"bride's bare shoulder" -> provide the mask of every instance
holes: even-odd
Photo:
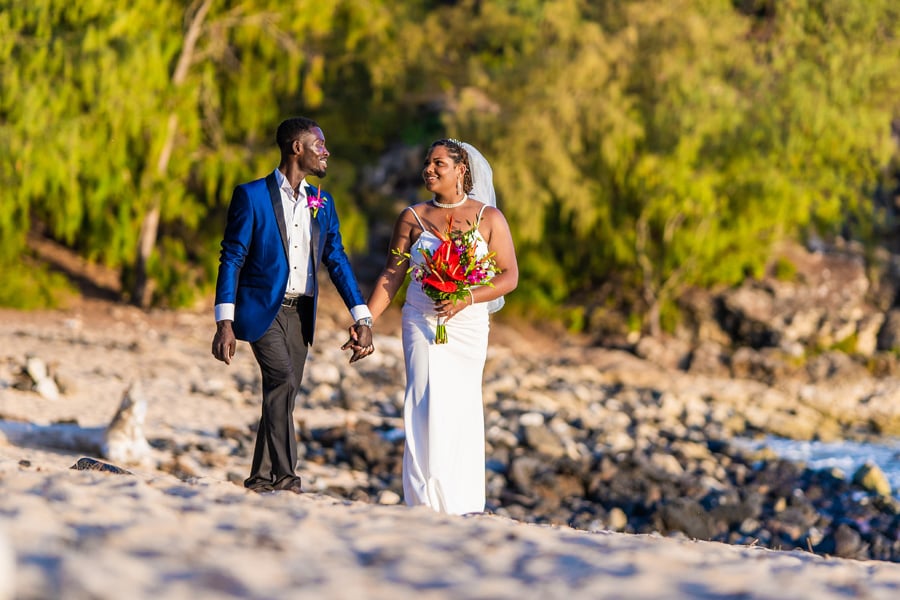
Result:
[[[483,204],[478,210],[482,222],[492,223],[500,221],[505,221],[505,218],[502,212],[496,207],[491,205]]]
[[[409,206],[401,210],[397,220],[397,226],[410,230],[417,229],[422,229],[422,220],[427,218],[427,203],[418,203]]]
[[[420,216],[427,213],[431,205],[428,201],[424,202],[421,202],[408,206],[401,211],[401,215],[412,216],[411,213],[415,212],[414,213]]]

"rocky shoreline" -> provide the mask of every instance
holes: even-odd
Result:
[[[584,530],[650,534],[861,559],[900,561],[900,506],[876,468],[857,473],[811,470],[764,452],[750,452],[732,443],[736,436],[778,435],[800,439],[877,437],[880,423],[900,421],[900,380],[844,369],[813,381],[782,380],[774,384],[754,379],[716,376],[667,367],[628,351],[562,343],[553,345],[501,322],[492,338],[485,379],[489,512],[521,522],[566,526]],[[8,351],[0,366],[0,421],[72,426],[86,431],[108,422],[124,391],[138,381],[147,402],[148,467],[188,482],[213,478],[239,484],[249,463],[258,408],[259,378],[246,345],[229,368],[209,357],[210,317],[202,312],[147,314],[117,306],[101,327],[79,314],[30,315],[4,314],[0,334]],[[306,489],[340,499],[383,505],[401,503],[402,411],[403,376],[400,343],[388,321],[377,328],[377,354],[351,367],[339,347],[345,337],[339,317],[325,315],[307,369],[304,392],[295,413],[300,439],[299,469]],[[47,362],[63,390],[57,399],[42,397],[22,377],[29,356]],[[213,429],[191,425],[197,411],[215,415]]]
[[[789,434],[794,423],[801,436],[809,424],[830,418],[849,438],[864,431],[867,423],[883,412],[895,416],[897,382],[865,379],[848,386],[829,381],[795,390],[773,388],[754,381],[720,380],[668,372],[624,352],[582,348],[584,363],[574,362],[568,352],[556,357],[533,359],[502,350],[491,351],[485,384],[489,510],[523,522],[564,525],[591,531],[610,530],[632,533],[650,533],[780,549],[795,549],[849,558],[900,561],[900,505],[878,467],[866,467],[855,473],[810,470],[765,451],[752,452],[731,442],[737,435]],[[383,354],[382,360],[342,374],[332,385],[312,375],[314,386],[301,412],[321,411],[334,402],[373,418],[301,428],[301,465],[328,465],[368,474],[364,484],[330,488],[327,492],[369,502],[399,501],[403,440],[399,425],[397,374],[384,376],[399,357]],[[396,342],[381,340],[380,349]]]

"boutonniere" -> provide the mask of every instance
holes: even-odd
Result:
[[[311,211],[312,217],[316,218],[319,209],[325,205],[326,199],[321,194],[321,184],[319,184],[316,190],[316,195],[311,195],[312,187],[308,188],[307,201],[307,206]]]

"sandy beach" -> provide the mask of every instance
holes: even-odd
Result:
[[[210,357],[211,316],[203,311],[145,313],[118,305],[83,302],[73,309],[32,313],[0,311],[0,413],[6,433],[0,430],[0,599],[81,598],[597,598],[900,598],[900,564],[831,558],[797,550],[784,551],[668,537],[528,524],[495,514],[453,517],[403,506],[387,495],[368,501],[352,500],[334,492],[341,480],[366,474],[308,462],[301,470],[307,493],[254,494],[237,485],[249,466],[236,448],[241,436],[257,419],[256,366],[245,344],[229,368]],[[138,381],[148,404],[142,428],[151,448],[144,464],[120,465],[127,473],[72,469],[81,458],[100,458],[78,449],[55,449],[40,440],[59,430],[88,437],[108,425],[129,386]],[[309,370],[310,386],[325,376],[345,333],[339,316],[323,315]],[[42,358],[62,385],[57,398],[14,386],[29,355]],[[306,423],[366,419],[365,413],[336,407],[334,411],[300,411],[294,416]],[[397,340],[388,321],[377,331],[376,345],[385,351],[368,369],[396,360]],[[517,345],[516,351],[534,351],[542,342],[530,336],[532,347],[525,347],[513,332],[498,330],[491,343]]]

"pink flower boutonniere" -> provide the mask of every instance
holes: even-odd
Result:
[[[326,202],[325,198],[321,194],[321,184],[319,184],[316,190],[316,195],[307,194],[307,205],[311,212],[313,218],[316,218],[319,209],[324,206]]]

